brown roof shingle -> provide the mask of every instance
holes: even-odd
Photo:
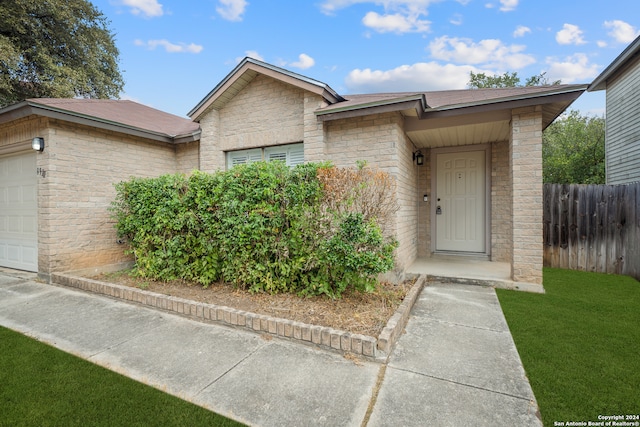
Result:
[[[100,121],[105,121],[143,130],[166,135],[171,137],[191,134],[199,131],[199,124],[187,119],[128,100],[93,99],[35,98],[26,100],[30,103],[38,105]]]
[[[567,88],[571,88],[577,85],[553,85],[551,86],[533,86],[502,88],[472,89],[414,92],[381,93],[367,94],[343,95],[346,101],[330,105],[324,108],[328,110],[338,107],[354,107],[374,103],[393,102],[394,99],[400,99],[412,96],[424,95],[429,108],[439,108],[449,106],[463,105],[470,103],[490,103],[498,100],[516,97],[525,97],[529,95],[533,95],[542,94],[546,92],[555,92]]]

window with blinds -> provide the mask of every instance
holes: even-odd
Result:
[[[254,149],[233,151],[227,152],[227,168],[229,169],[237,165],[263,160],[268,161],[282,161],[288,166],[292,167],[298,164],[304,163],[304,152],[303,143],[291,144]]]

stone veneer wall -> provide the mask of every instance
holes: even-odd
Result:
[[[512,276],[515,282],[542,284],[543,250],[543,222],[542,141],[542,115],[541,106],[516,109],[512,110],[511,161],[511,177],[513,184],[512,203],[513,221],[512,225],[513,243]]]

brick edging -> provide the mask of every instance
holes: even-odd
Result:
[[[383,329],[380,334],[377,341],[377,348],[382,351],[388,354],[393,348],[397,340],[402,333],[408,321],[411,309],[418,297],[426,281],[426,277],[421,274],[417,279],[392,317],[388,320],[387,324]]]
[[[372,358],[384,357],[392,348],[407,323],[410,311],[425,282],[425,276],[420,276],[407,294],[404,300],[390,319],[378,338],[361,334],[357,334],[322,326],[309,324],[235,309],[228,307],[194,301],[135,288],[76,276],[65,273],[53,273],[50,278],[52,283],[74,288],[152,307],[206,322],[214,322],[317,345],[330,350],[346,352]]]

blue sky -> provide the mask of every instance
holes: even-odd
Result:
[[[470,71],[489,73],[517,72],[522,80],[545,71],[550,80],[560,79],[564,83],[589,83],[640,34],[640,2],[624,0],[570,2],[563,0],[314,0],[92,0],[93,4],[108,18],[120,52],[120,65],[126,84],[121,96],[183,117],[247,55],[324,82],[341,94],[404,91],[423,91],[466,88]],[[586,114],[603,115],[605,103],[604,92],[583,95],[572,107]]]

